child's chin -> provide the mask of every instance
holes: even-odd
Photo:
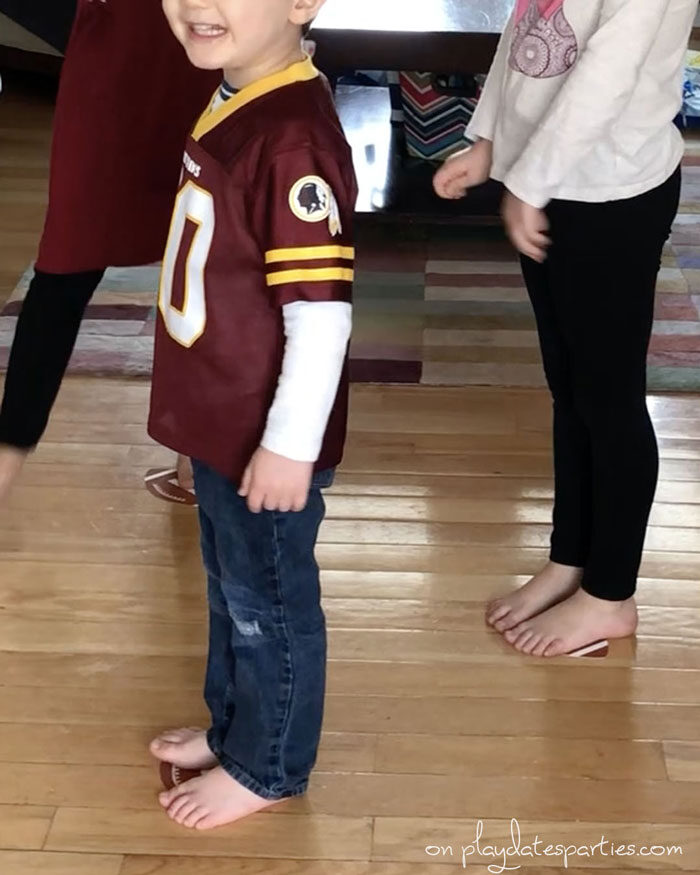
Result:
[[[203,70],[216,70],[223,69],[226,65],[224,57],[219,57],[219,53],[208,51],[199,46],[188,43],[185,48],[189,59],[193,66]]]

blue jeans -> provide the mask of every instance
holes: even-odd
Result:
[[[314,553],[318,532],[326,510],[321,490],[333,484],[333,470],[315,475],[306,508],[300,513],[267,512],[252,514],[234,484],[201,462],[193,461],[196,492],[199,506],[203,558],[208,577],[209,619],[209,652],[204,695],[212,717],[207,743],[227,773],[257,795],[270,800],[303,794],[315,763],[320,739],[325,689],[326,657],[326,627],[321,604],[319,572]]]

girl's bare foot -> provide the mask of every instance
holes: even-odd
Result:
[[[541,613],[556,604],[568,598],[579,589],[583,574],[583,569],[558,564],[550,561],[545,568],[518,590],[506,596],[495,599],[487,604],[486,613],[486,622],[502,634],[522,622]]]
[[[27,452],[8,445],[0,445],[0,503],[5,500],[12,486],[19,476],[26,460],[28,454]]]
[[[178,454],[176,467],[178,482],[181,488],[188,490],[194,489],[194,479],[191,461],[189,457]]]
[[[160,760],[188,770],[205,770],[213,768],[218,764],[218,760],[209,747],[206,732],[198,728],[182,728],[168,731],[159,736],[151,742],[150,750],[153,756]]]
[[[595,598],[579,588],[571,597],[537,616],[527,620],[504,633],[505,639],[519,651],[528,655],[551,657],[565,655],[603,639],[625,638],[635,633],[638,621],[637,608],[633,598],[620,602],[613,602]]]
[[[270,807],[282,800],[271,800],[260,797],[245,788],[232,777],[220,766],[200,777],[195,778],[171,790],[161,793],[159,797],[160,802],[170,818],[178,824],[192,829],[206,830],[232,823],[252,814]]]

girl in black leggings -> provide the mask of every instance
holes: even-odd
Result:
[[[518,0],[468,133],[476,144],[447,162],[436,175],[435,188],[442,197],[458,197],[490,175],[506,184],[503,215],[509,235],[521,254],[524,277],[536,316],[544,364],[554,408],[555,507],[550,562],[520,590],[487,605],[487,622],[519,651],[536,656],[562,656],[606,639],[631,635],[638,625],[634,594],[658,473],[658,448],[646,404],[646,356],[652,328],[655,287],[662,254],[678,206],[683,139],[672,123],[680,107],[682,72],[690,30],[698,7],[692,0]]]

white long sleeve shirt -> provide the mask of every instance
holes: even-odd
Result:
[[[505,31],[479,105],[467,132],[468,137],[492,140],[494,149],[492,175],[518,197],[539,208],[553,199],[599,202],[635,197],[668,180],[681,161],[684,149],[682,136],[672,122],[681,107],[683,66],[690,32],[698,7],[698,0],[517,0],[513,15]]]
[[[328,421],[338,390],[352,328],[352,306],[343,302],[300,302],[286,304],[283,308],[286,341],[282,368],[274,401],[269,412],[265,431],[261,444],[267,450],[297,461],[315,462],[319,457]]]

